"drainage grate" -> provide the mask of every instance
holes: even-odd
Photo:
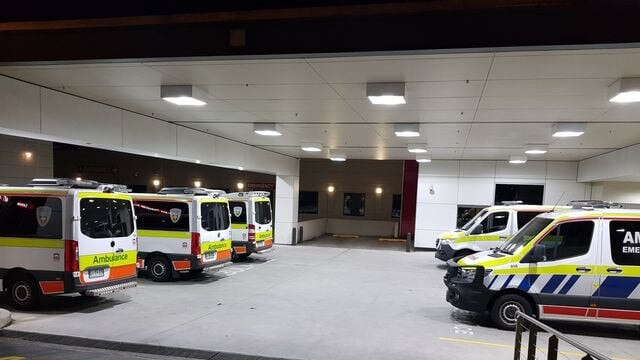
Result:
[[[248,355],[211,351],[142,344],[129,343],[116,341],[91,339],[69,336],[45,334],[10,330],[0,330],[0,337],[21,339],[27,341],[47,343],[61,345],[109,350],[118,349],[116,351],[144,354],[195,359],[212,360],[286,360],[253,355]]]

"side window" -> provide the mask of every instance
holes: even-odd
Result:
[[[539,212],[534,212],[518,211],[517,214],[517,221],[518,229],[520,229],[523,227],[539,214],[541,213]]]
[[[509,212],[495,212],[489,214],[474,230],[474,234],[491,233],[501,231],[506,229],[508,222],[509,216]]]
[[[178,231],[190,232],[190,226],[189,205],[185,203],[175,202],[149,201],[134,201],[134,205],[137,218],[138,229],[145,230]]]
[[[47,197],[15,196],[7,195],[0,195],[0,237],[7,237],[33,238],[56,239],[62,239],[62,203],[59,198]]]
[[[611,221],[609,227],[611,252],[613,262],[618,265],[623,265],[640,266],[640,221]]]
[[[229,205],[230,206],[231,222],[233,224],[247,224],[247,219],[246,202],[231,202],[230,200]]]
[[[560,224],[550,231],[540,242],[545,248],[546,261],[554,261],[583,255],[588,253],[592,240],[594,225],[594,221],[579,221],[577,222],[571,222]]]

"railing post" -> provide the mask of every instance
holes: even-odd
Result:
[[[522,333],[524,328],[523,323],[524,319],[523,318],[519,316],[517,319],[516,328],[515,338],[514,351],[514,360],[520,360],[521,347],[522,343]]]
[[[538,328],[536,324],[530,323],[529,326],[529,330],[528,353],[527,360],[536,360],[536,352],[537,338]]]
[[[295,246],[297,242],[297,238],[296,231],[297,230],[294,226],[292,229],[292,245]]]
[[[548,343],[548,350],[547,352],[548,356],[548,360],[557,360],[558,356],[558,338],[554,335],[549,338]]]
[[[299,229],[298,238],[298,242],[299,244],[303,242],[303,226],[300,226]]]
[[[407,233],[406,246],[406,252],[412,252],[413,250],[413,238],[412,233]]]

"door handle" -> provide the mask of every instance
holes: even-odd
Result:
[[[124,252],[124,249],[122,248],[120,248],[115,251],[116,253],[120,253]]]
[[[593,269],[586,267],[578,267],[577,266],[576,271],[584,273],[589,272]]]
[[[623,272],[623,269],[621,268],[614,267],[612,268],[607,268],[607,272],[612,273],[618,274]]]

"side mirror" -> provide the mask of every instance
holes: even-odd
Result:
[[[534,263],[547,261],[546,260],[546,248],[543,244],[538,244],[534,246],[534,247],[529,258],[530,262]]]

